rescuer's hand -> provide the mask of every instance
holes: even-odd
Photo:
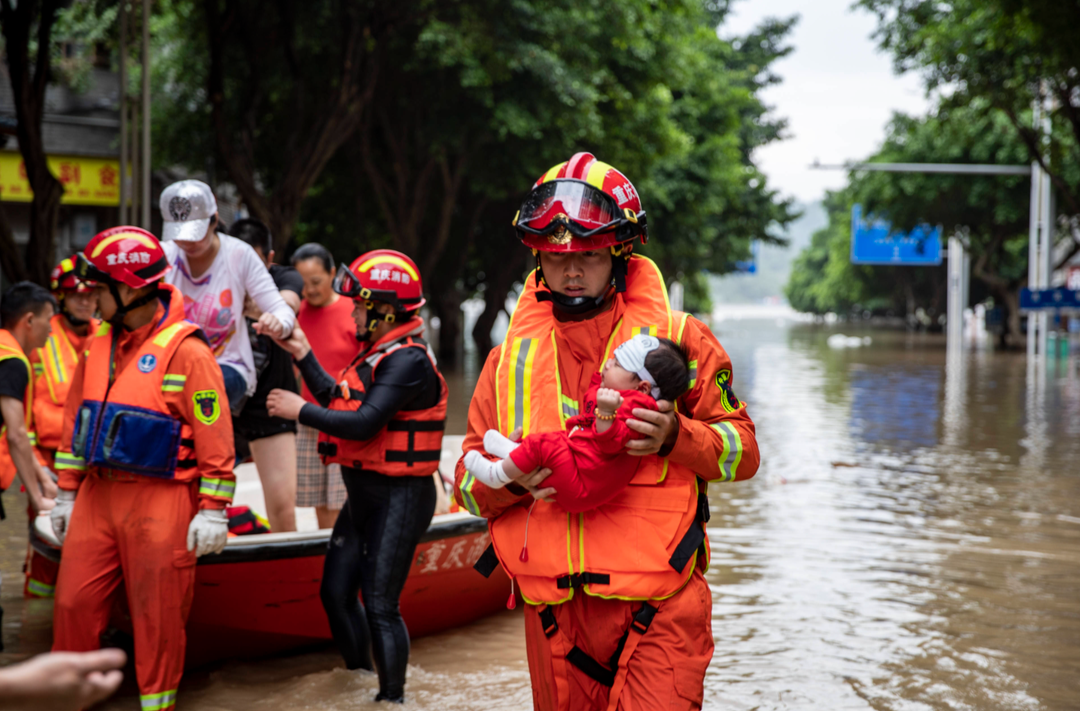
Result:
[[[281,338],[284,334],[284,326],[278,318],[270,313],[263,313],[254,325],[254,330],[260,334],[269,336],[276,339]]]
[[[276,344],[291,355],[295,361],[303,360],[312,349],[305,334],[297,323],[287,339],[273,338]]]
[[[90,707],[115,692],[123,678],[122,669],[127,660],[125,652],[118,649],[104,649],[85,653],[63,652],[39,655],[27,661],[0,669],[0,698],[5,708],[67,711]]]
[[[55,499],[58,494],[59,489],[56,483],[58,480],[58,476],[47,467],[42,466],[39,469],[38,475],[42,493],[46,499]],[[50,506],[46,505],[44,508],[47,510]]]
[[[76,492],[67,490],[59,490],[56,498],[54,507],[50,510],[50,520],[54,532],[58,540],[63,543],[69,527],[76,496]]]
[[[298,394],[288,390],[274,388],[267,396],[266,401],[268,413],[273,416],[291,420],[296,420],[306,401]]]
[[[625,421],[630,428],[646,437],[628,441],[626,445],[629,454],[636,456],[654,455],[666,446],[670,448],[674,445],[678,435],[678,423],[672,402],[665,400],[657,401],[658,412],[643,408],[635,408],[632,413],[634,417]]]
[[[556,490],[552,487],[541,487],[541,485],[552,473],[549,468],[540,468],[514,481],[508,488],[512,491],[515,485],[523,488],[536,499],[549,503],[555,503],[554,497]],[[510,434],[509,439],[514,442],[520,442],[524,431],[519,427]]]
[[[189,526],[187,537],[187,547],[189,551],[196,550],[196,556],[200,557],[208,553],[220,553],[226,545],[228,531],[228,518],[225,510],[215,509],[202,509],[193,518]]]

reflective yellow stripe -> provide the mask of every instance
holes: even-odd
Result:
[[[140,702],[142,711],[161,711],[175,705],[177,693],[176,689],[159,693],[140,696]]]
[[[658,328],[656,325],[651,325],[649,326],[637,327],[633,329],[633,334],[636,335],[657,336]]]
[[[464,505],[467,511],[476,516],[480,516],[480,509],[476,500],[472,493],[472,490],[477,481],[472,474],[466,471],[462,481],[462,485],[460,488]]]
[[[689,362],[689,374],[690,380],[688,389],[692,389],[696,384],[698,373],[698,360],[693,360]]]
[[[564,395],[560,395],[562,413],[564,417],[564,423],[567,418],[573,417],[579,414],[579,406],[578,402]]]
[[[38,443],[38,438],[35,431],[30,431],[27,433],[30,444],[36,446]]]
[[[234,480],[219,479],[203,477],[200,482],[199,494],[211,496],[230,497],[235,493],[236,484]]]
[[[111,331],[111,325],[106,322],[102,322],[99,327],[95,334],[96,337],[102,337],[108,335]],[[89,353],[89,351],[86,352]]]
[[[743,452],[743,446],[737,429],[730,422],[722,421],[723,422],[709,424],[720,433],[724,443],[724,451],[717,463],[721,473],[720,481],[730,482],[734,481]]]
[[[622,322],[622,317],[616,324],[608,340],[603,357],[600,362],[600,366],[597,372],[602,372],[604,366],[611,356],[613,343],[621,328]]]
[[[86,470],[86,465],[85,459],[70,453],[62,452],[57,452],[54,463],[55,469],[59,470],[63,469]]]
[[[164,329],[154,338],[153,343],[154,345],[162,348],[166,347],[177,332],[185,326],[184,321],[180,321]]]
[[[690,314],[684,313],[683,312],[680,322],[677,335],[675,341],[677,344],[682,345],[682,339],[684,330]]]
[[[53,597],[55,592],[55,585],[49,585],[31,578],[27,582],[27,591],[32,595],[38,597]]]
[[[540,182],[545,183],[555,179],[560,171],[568,163],[565,161],[557,165],[550,169],[543,177]]]
[[[186,381],[186,375],[170,374],[166,374],[163,379],[162,392],[180,392],[184,389]]]
[[[596,160],[589,168],[586,178],[586,182],[599,189],[603,189],[603,184],[606,173],[611,169],[611,165]]]
[[[538,348],[538,339],[530,338],[515,338],[511,350],[511,364],[513,368],[508,375],[509,379],[509,414],[510,418],[509,433],[521,427],[524,434],[529,434],[531,421],[531,382],[533,362]]]

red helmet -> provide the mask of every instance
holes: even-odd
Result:
[[[118,226],[104,231],[96,235],[82,252],[77,255],[75,273],[80,279],[91,279],[101,282],[121,282],[133,288],[139,288],[154,283],[165,275],[170,268],[165,254],[158,240],[150,233],[138,227]]]
[[[57,293],[82,292],[90,292],[97,283],[93,281],[80,279],[75,273],[76,263],[76,257],[72,257],[62,260],[52,271],[50,281],[50,290]]]
[[[625,175],[608,164],[598,161],[591,153],[579,152],[568,161],[553,167],[537,180],[513,221],[522,242],[535,250],[554,252],[576,252],[616,246],[640,236],[644,244],[647,240],[646,220],[637,191]]]
[[[387,303],[393,306],[396,312],[410,312],[420,308],[426,303],[422,293],[422,282],[419,271],[413,260],[403,253],[394,250],[380,249],[363,254],[347,266],[341,264],[333,282],[334,292],[353,299],[362,299],[370,303],[375,301]]]

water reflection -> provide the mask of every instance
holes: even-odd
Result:
[[[1036,710],[1080,709],[1080,447],[1080,381],[1075,360],[1028,370],[1024,355],[978,352],[947,355],[940,337],[868,330],[872,345],[836,350],[826,343],[832,330],[771,318],[764,320],[717,320],[713,327],[734,362],[736,392],[754,415],[763,455],[762,472],[751,482],[710,486],[715,656],[706,678],[706,709]],[[523,709],[530,705],[520,616],[506,613],[465,629],[416,642],[411,660],[409,707],[420,709]],[[183,708],[368,708],[376,683],[373,677],[344,671],[334,653],[325,650],[262,662],[234,662],[191,674],[180,691]],[[3,525],[10,542],[2,552],[5,605],[14,604],[14,617],[5,617],[5,642],[23,653],[47,646],[47,605],[15,603],[21,524],[10,519]],[[476,361],[465,374],[447,377],[453,392],[449,432],[463,432],[468,395],[480,364]],[[136,708],[133,689],[106,708]]]

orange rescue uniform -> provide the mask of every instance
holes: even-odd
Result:
[[[11,359],[20,360],[26,368],[28,380],[23,399],[25,426],[31,444],[36,446],[37,442],[33,420],[33,400],[34,394],[32,366],[15,337],[5,329],[0,329],[0,361]],[[0,491],[6,490],[15,480],[17,473],[15,466],[10,454],[6,426],[0,423]]]
[[[30,358],[34,373],[34,390],[33,413],[39,453],[49,467],[53,466],[56,451],[61,444],[64,411],[75,369],[93,334],[99,326],[99,322],[93,318],[88,325],[87,335],[80,335],[69,328],[67,319],[61,314],[52,316],[52,330],[45,346],[34,351]],[[58,570],[59,551],[49,548],[48,555],[37,550],[31,545],[28,549],[25,571],[24,597],[53,597]],[[33,513],[29,512],[31,526],[33,522]]]
[[[76,368],[65,413],[62,442],[56,458],[60,489],[78,491],[63,550],[54,611],[54,651],[87,651],[99,648],[99,637],[106,627],[118,587],[123,581],[134,627],[136,671],[143,711],[171,710],[183,669],[186,640],[184,630],[193,596],[196,554],[186,548],[187,527],[200,508],[224,509],[231,501],[235,486],[233,437],[221,371],[199,331],[183,319],[183,300],[178,290],[168,284],[160,286],[169,294],[168,305],[160,304],[150,324],[118,336],[110,379],[108,366],[113,338],[109,324],[100,327],[87,357]],[[125,446],[139,446],[139,437],[128,438],[129,445],[121,445],[124,429],[137,435],[148,418],[117,416],[109,439],[91,435],[89,443],[73,449],[73,440],[86,439],[88,423],[117,403],[176,423],[173,444],[155,441],[145,460],[113,469],[85,463],[101,456],[123,459]],[[140,382],[155,383],[154,388],[139,388]]]
[[[514,484],[500,490],[486,487],[457,464],[455,497],[463,508],[489,519],[495,553],[526,599],[525,626],[535,708],[544,710],[593,709],[692,709],[701,707],[704,674],[712,656],[711,595],[703,574],[708,566],[707,502],[703,495],[708,482],[743,480],[755,475],[759,461],[753,423],[731,388],[731,361],[708,328],[695,318],[669,309],[660,273],[648,259],[631,257],[626,292],[615,296],[609,309],[585,321],[558,321],[549,302],[536,302],[534,278],[529,277],[503,344],[489,355],[472,400],[464,450],[481,449],[485,430],[553,431],[573,415],[593,376],[620,343],[640,332],[675,339],[687,353],[691,369],[691,388],[677,403],[678,436],[672,449],[645,458],[627,490],[605,505],[581,514],[569,515],[556,504],[537,503]],[[518,555],[528,525],[529,557],[522,562]]]

